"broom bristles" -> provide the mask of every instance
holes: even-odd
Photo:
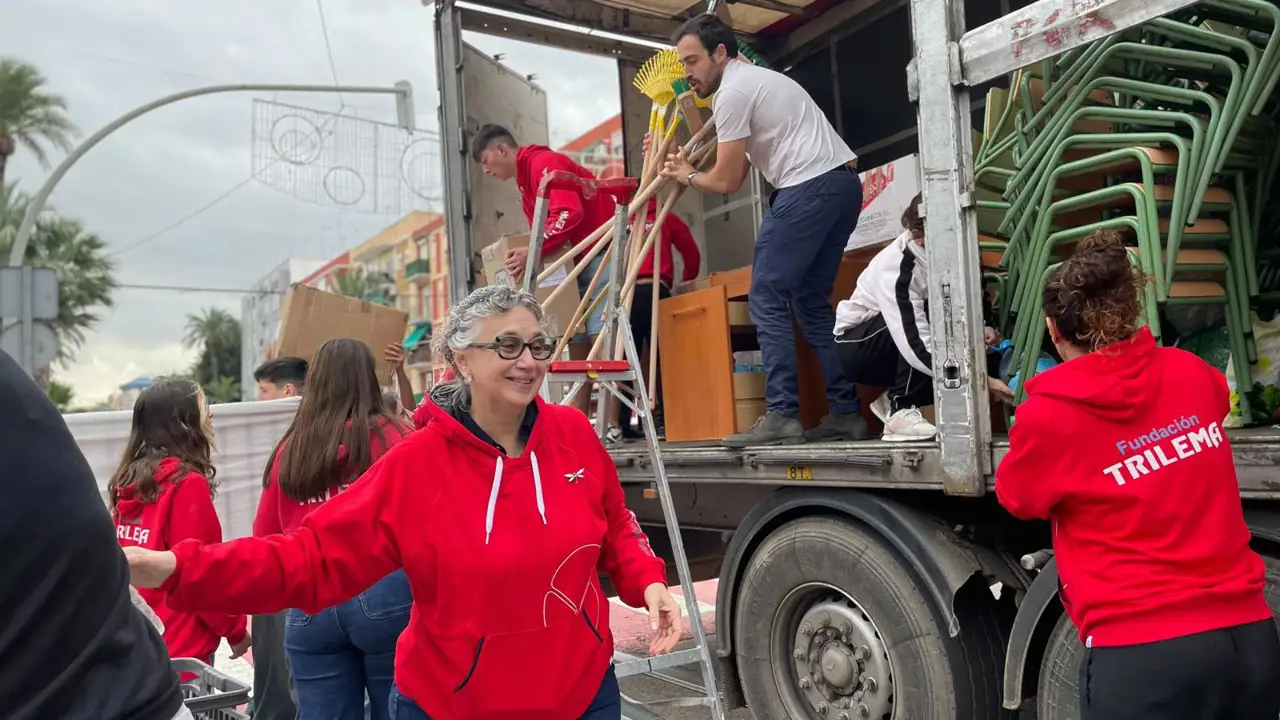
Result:
[[[672,49],[660,51],[648,60],[637,73],[632,84],[657,105],[668,105],[676,96],[671,89],[671,83],[675,78],[684,76],[682,64],[677,53]]]

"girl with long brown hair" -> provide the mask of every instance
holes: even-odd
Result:
[[[411,430],[385,403],[370,349],[357,339],[336,339],[323,344],[308,368],[307,387],[296,414],[264,475],[264,491],[254,524],[256,536],[287,533],[298,527],[306,516],[352,486],[368,468]],[[366,692],[372,720],[386,720],[397,639],[408,623],[412,597],[404,572],[397,569],[350,600],[311,614],[291,608],[286,619],[285,644],[297,693],[298,720],[363,720]]]
[[[222,531],[213,503],[216,473],[212,460],[213,427],[207,401],[199,385],[188,380],[172,379],[161,381],[142,391],[134,405],[131,435],[120,463],[108,484],[109,499],[119,544],[164,551],[186,538],[208,543],[222,541]],[[237,658],[251,645],[244,615],[174,611],[166,603],[167,593],[159,589],[144,589],[139,591],[164,625],[163,635],[171,657],[194,657],[211,663],[221,639],[226,637]]]

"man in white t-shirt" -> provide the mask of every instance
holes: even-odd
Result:
[[[703,98],[714,94],[713,112],[718,140],[715,167],[705,172],[696,171],[681,152],[669,156],[661,174],[697,190],[717,195],[732,194],[741,187],[753,165],[775,189],[757,235],[748,307],[763,355],[766,378],[766,412],[750,430],[724,439],[732,447],[802,443],[808,440],[852,440],[865,438],[868,432],[852,380],[845,375],[838,360],[832,333],[835,320],[830,298],[845,246],[856,226],[862,203],[862,185],[856,169],[856,157],[806,91],[790,77],[740,59],[733,29],[711,14],[691,18],[675,35],[676,47],[694,91]],[[792,312],[805,338],[818,354],[825,377],[830,414],[806,434],[800,422],[796,351]]]

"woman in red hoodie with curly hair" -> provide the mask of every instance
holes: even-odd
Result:
[[[195,382],[175,379],[158,382],[142,391],[134,405],[131,434],[121,461],[107,488],[119,545],[165,551],[186,539],[212,544],[222,541],[222,529],[213,504],[216,471],[211,460],[213,428],[205,394]],[[235,657],[241,656],[251,643],[245,615],[214,612],[176,611],[166,603],[167,593],[157,589],[141,589],[140,593],[161,620],[170,657],[193,657],[211,663],[222,638],[228,639]]]
[[[572,408],[545,403],[537,396],[557,341],[546,333],[541,306],[532,296],[503,284],[479,289],[453,307],[434,339],[458,377],[432,390],[429,423],[393,447],[358,482],[305,517],[297,528],[283,535],[208,545],[192,542],[162,553],[135,551],[129,559],[136,584],[166,588],[177,606],[226,611],[271,612],[288,605],[311,611],[345,600],[392,571],[403,567],[413,591],[412,614],[397,648],[390,717],[396,720],[575,720],[620,720],[620,691],[612,668],[613,644],[609,621],[610,604],[597,576],[606,571],[622,602],[650,611],[654,653],[671,651],[681,636],[680,609],[667,589],[665,563],[656,556],[625,499],[614,464],[584,414]]]
[[[1009,452],[995,472],[998,501],[1017,518],[1050,520],[1062,603],[1084,646],[1078,688],[1082,720],[1273,720],[1280,711],[1280,637],[1265,594],[1265,562],[1251,549],[1230,444],[1221,427],[1230,405],[1225,376],[1199,358],[1178,348],[1158,347],[1149,329],[1140,326],[1143,275],[1135,269],[1121,237],[1111,231],[1091,234],[1050,278],[1042,295],[1049,335],[1065,362],[1031,379],[1011,430]]]

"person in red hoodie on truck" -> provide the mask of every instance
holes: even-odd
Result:
[[[490,176],[502,181],[515,180],[521,195],[522,209],[528,222],[532,223],[538,188],[543,176],[551,172],[566,171],[586,179],[595,180],[595,176],[566,155],[541,145],[519,146],[509,130],[497,124],[486,124],[478,129],[471,141],[472,158]],[[615,215],[611,197],[602,193],[588,200],[572,190],[552,190],[548,196],[549,212],[545,227],[532,230],[545,233],[540,261],[544,263],[558,253],[574,247]],[[603,326],[604,302],[595,302],[604,295],[605,284],[603,276],[592,297],[595,304],[584,320],[584,331],[575,336],[569,348],[571,359],[585,359]],[[520,281],[526,268],[528,247],[512,249],[505,258],[505,268],[516,281]],[[605,255],[601,250],[576,278],[579,297],[586,297],[592,279],[604,261]],[[587,415],[592,388],[590,382],[575,396],[573,405]],[[585,251],[575,256],[575,264],[587,256]],[[478,238],[477,242],[492,242],[498,238]],[[546,282],[558,285],[555,274]],[[561,276],[567,277],[568,268]]]
[[[435,343],[458,377],[431,390],[431,421],[390,450],[360,480],[310,514],[290,533],[218,544],[185,543],[168,552],[130,551],[131,577],[139,587],[163,587],[176,607],[268,613],[289,605],[311,612],[347,599],[387,573],[403,567],[413,591],[413,613],[397,648],[391,716],[400,720],[620,720],[621,696],[613,668],[610,604],[598,577],[604,570],[624,603],[648,610],[654,632],[650,652],[668,653],[681,638],[680,609],[666,587],[667,572],[626,503],[614,464],[585,417],[573,409],[545,403],[537,396],[555,345],[534,296],[503,284],[478,289],[451,309],[448,320],[435,332]]]
[[[995,473],[998,501],[1018,519],[1050,519],[1063,605],[1085,647],[1080,671],[1079,698],[1082,720],[1270,720],[1280,714],[1280,637],[1264,592],[1265,563],[1250,547],[1251,535],[1244,519],[1231,448],[1221,426],[1231,406],[1225,377],[1207,363],[1182,350],[1157,346],[1149,329],[1139,326],[1143,279],[1118,234],[1106,232],[1089,235],[1051,277],[1042,295],[1049,333],[1065,362],[1031,379],[1010,434],[1010,451]]]
[[[131,433],[121,461],[108,484],[108,497],[120,546],[167,550],[188,539],[204,543],[221,543],[222,530],[213,502],[216,471],[211,461],[213,432],[211,417],[204,393],[195,382],[174,379],[161,381],[143,390],[134,404]],[[195,658],[211,664],[222,637],[232,646],[233,657],[240,657],[252,644],[245,615],[238,613],[177,611],[166,603],[168,593],[155,589],[142,589],[140,593],[164,625],[163,638],[172,658]]]

